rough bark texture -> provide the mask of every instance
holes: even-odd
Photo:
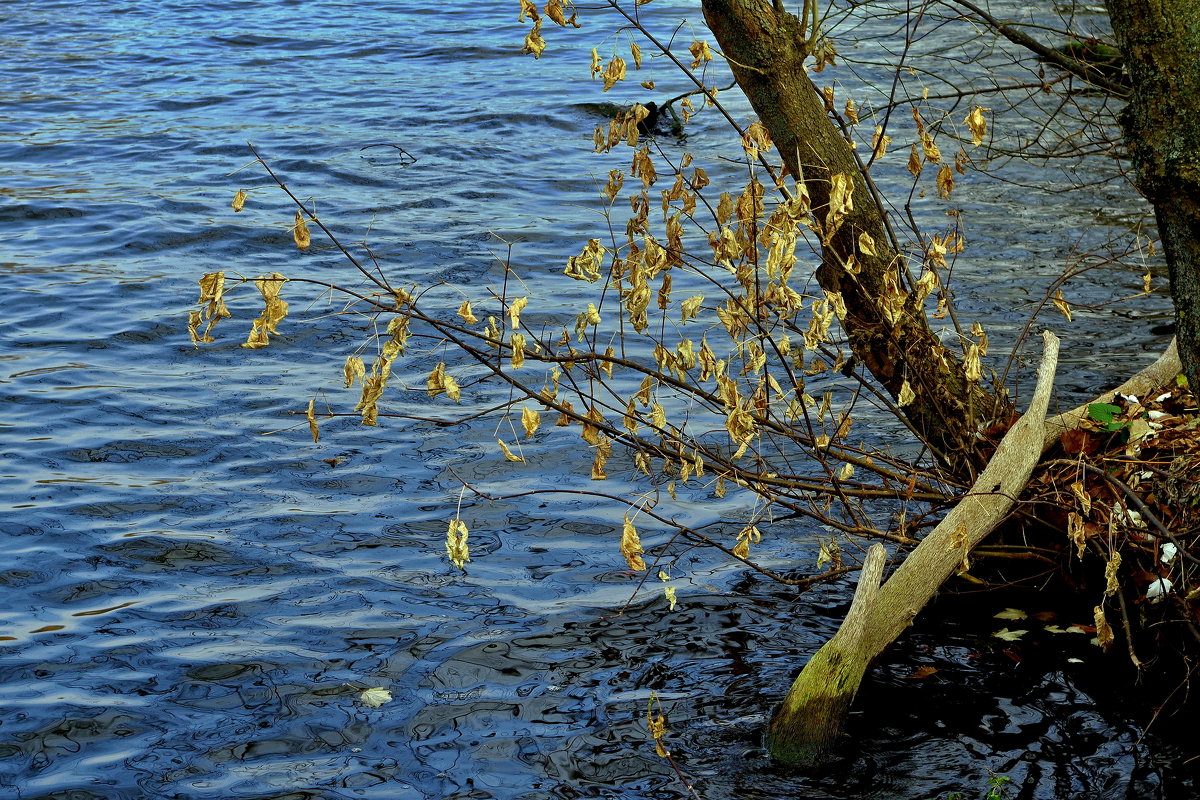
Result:
[[[1136,172],[1138,189],[1154,207],[1163,248],[1168,262],[1172,294],[1176,306],[1177,338],[1181,363],[1192,387],[1200,387],[1200,4],[1195,0],[1108,0],[1108,9],[1132,82],[1132,99],[1120,118]]]
[[[769,725],[767,740],[771,755],[782,762],[809,768],[819,765],[835,744],[844,719],[869,664],[901,634],[942,585],[965,561],[970,551],[1004,519],[1025,486],[1044,449],[1045,418],[1057,363],[1058,339],[1048,331],[1044,333],[1044,352],[1038,372],[1037,388],[1028,410],[1003,438],[992,459],[970,491],[905,560],[877,593],[863,585],[867,578],[865,566],[851,611],[839,632],[816,653],[801,672]]]
[[[889,287],[899,284],[900,256],[889,248],[886,229],[850,147],[813,86],[804,65],[804,44],[798,19],[765,0],[703,0],[706,20],[728,61],[736,79],[771,136],[789,174],[806,185],[816,220],[827,223],[832,175],[852,175],[854,208],[824,247],[817,277],[822,288],[842,293],[848,312],[843,324],[854,355],[895,398],[907,379],[917,398],[903,409],[913,426],[948,465],[959,474],[972,474],[979,465],[976,433],[994,418],[1010,418],[1011,405],[965,377],[960,359],[942,345],[929,326],[923,310],[912,298],[897,317],[889,319],[882,306]],[[877,243],[874,257],[862,253],[857,242],[864,231]],[[854,276],[844,266],[854,259],[862,270]]]

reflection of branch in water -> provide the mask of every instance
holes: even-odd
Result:
[[[398,145],[390,143],[377,143],[375,144],[366,145],[360,148],[360,151],[375,147],[391,147],[399,151],[403,156],[409,160],[408,163],[414,163],[418,160],[416,157],[409,153],[402,147]]]

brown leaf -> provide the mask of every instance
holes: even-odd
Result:
[[[1065,452],[1069,454],[1078,454],[1089,455],[1097,451],[1100,445],[1098,438],[1090,432],[1079,429],[1075,429],[1061,433],[1059,440]]]

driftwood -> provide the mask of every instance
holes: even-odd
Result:
[[[868,666],[910,623],[947,578],[962,566],[970,551],[1005,518],[1029,478],[1043,451],[1045,419],[1057,361],[1058,339],[1047,330],[1035,394],[1028,410],[1003,438],[991,460],[968,493],[935,529],[912,551],[888,581],[876,590],[868,583],[878,583],[880,572],[863,570],[851,609],[840,631],[815,654],[796,679],[768,727],[767,743],[772,756],[781,762],[811,767],[824,761],[841,735],[842,723]],[[868,563],[881,562],[883,547],[875,544],[868,555]]]
[[[970,490],[938,526],[912,551],[885,584],[879,585],[886,551],[877,543],[868,552],[851,607],[839,631],[815,653],[796,680],[768,726],[767,743],[772,756],[782,762],[810,768],[824,761],[840,737],[844,719],[868,666],[908,625],[950,576],[968,564],[969,551],[992,532],[1008,514],[1042,456],[1062,432],[1077,427],[1087,415],[1087,405],[1048,419],[1046,415],[1057,361],[1059,339],[1046,330],[1035,392],[1028,410],[1006,434],[989,463]],[[1171,380],[1181,368],[1174,341],[1155,363],[1092,402],[1108,402],[1118,394],[1143,394]]]
[[[1142,395],[1161,387],[1174,379],[1182,370],[1181,362],[1177,347],[1177,339],[1173,339],[1169,346],[1156,361],[1129,379],[1116,389],[1101,395],[1088,403],[1084,404],[1073,410],[1047,419],[1043,451],[1053,445],[1062,433],[1077,428],[1088,415],[1088,406],[1092,403],[1110,403],[1118,394],[1127,395]]]

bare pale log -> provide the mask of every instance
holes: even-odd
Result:
[[[960,568],[966,555],[1006,517],[1042,455],[1045,436],[1045,421],[1058,355],[1058,338],[1046,330],[1035,393],[1028,410],[1006,434],[986,468],[969,491],[939,525],[907,556],[901,566],[877,592],[869,588],[868,574],[861,579],[851,611],[841,629],[812,658],[795,681],[769,726],[767,740],[772,756],[782,762],[809,767],[820,764],[837,743],[845,717],[868,665],[905,630],[945,581]]]

